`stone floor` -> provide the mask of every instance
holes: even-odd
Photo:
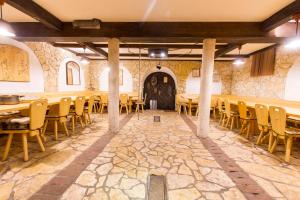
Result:
[[[148,111],[138,117],[134,115],[118,134],[114,136],[103,150],[83,169],[66,190],[62,192],[61,199],[107,199],[114,200],[131,199],[135,200],[147,198],[148,179],[150,174],[166,175],[168,196],[169,200],[216,199],[247,199],[239,189],[239,186],[229,177],[224,169],[218,163],[215,158],[204,146],[201,141],[192,131],[182,118],[174,112]],[[8,161],[0,163],[0,199],[29,199],[64,169],[78,158],[95,142],[107,133],[107,116],[94,115],[94,125],[86,128],[69,138],[61,134],[58,142],[51,140],[51,134],[46,145],[46,152],[40,153],[35,142],[30,143],[30,161],[22,162],[22,154],[19,141],[15,141]],[[236,132],[232,132],[218,126],[213,120],[209,137],[255,181],[272,199],[298,199],[300,192],[300,147],[296,146],[290,165],[283,162],[284,153],[282,149],[272,155],[267,152],[264,146],[257,146],[240,136]],[[161,115],[161,122],[153,122],[153,115]],[[2,153],[5,138],[0,138],[0,149]],[[189,119],[196,123],[196,117],[189,117]]]

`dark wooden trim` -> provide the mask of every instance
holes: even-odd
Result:
[[[229,44],[227,45],[223,48],[216,51],[215,54],[215,59],[219,57],[221,57],[229,52],[230,52],[239,47],[241,45],[233,44]]]
[[[300,0],[296,0],[282,9],[277,12],[264,21],[262,23],[262,30],[264,31],[268,31],[272,30],[281,25],[287,22],[292,19],[295,14],[299,14],[300,12]]]
[[[43,8],[33,1],[31,0],[7,0],[4,2],[24,13],[35,19],[43,24],[48,27],[52,28],[56,30],[61,30],[63,26],[63,24],[57,17],[53,15]]]
[[[84,46],[91,51],[92,51],[97,55],[98,55],[102,56],[106,58],[108,57],[108,53],[102,49],[100,48],[96,48],[93,43],[87,42],[83,42],[85,43],[78,43],[83,46]]]
[[[153,59],[143,59],[142,57],[141,61],[183,61],[187,62],[194,61],[200,62],[203,60],[199,59],[188,60],[184,59],[173,59],[169,60]],[[127,61],[137,61],[140,59],[136,58],[132,59],[124,58],[120,58],[120,60]],[[106,59],[102,59],[95,58],[91,59],[89,60],[91,61],[106,61]],[[233,62],[233,60],[215,60],[215,62]]]
[[[255,42],[259,41],[264,42],[279,42],[286,38],[281,38],[275,37],[274,33],[267,33],[261,30],[261,23],[257,22],[147,22],[143,23],[139,22],[102,22],[100,30],[94,30],[78,29],[74,31],[72,23],[68,22],[63,23],[63,29],[59,31],[45,27],[40,23],[21,22],[17,23],[11,23],[11,24],[17,35],[16,39],[23,41],[33,41],[62,42],[66,41],[73,42],[99,42],[106,41],[110,38],[114,37],[118,38],[123,42],[151,42],[170,43],[174,42],[179,43],[185,42],[200,43],[206,38],[216,38],[219,43],[245,43],[249,41]]]

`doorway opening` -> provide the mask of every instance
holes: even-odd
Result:
[[[154,72],[147,76],[144,83],[144,88],[143,95],[147,94],[146,103],[145,107],[148,109],[150,108],[150,102],[155,102],[157,109],[164,110],[174,110],[175,108],[175,101],[176,89],[175,82],[172,76],[164,72]]]

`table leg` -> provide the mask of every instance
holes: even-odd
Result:
[[[189,99],[188,106],[189,106],[188,111],[188,113],[191,117],[192,113],[192,99]]]

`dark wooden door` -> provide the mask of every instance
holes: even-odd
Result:
[[[157,107],[158,109],[167,110],[174,110],[175,108],[175,96],[176,92],[175,83],[173,79],[169,74],[162,72],[156,72],[151,74],[146,78],[146,79],[144,83],[144,97],[146,93],[147,95],[146,104],[146,108],[150,108],[150,100],[156,100],[157,102]]]

